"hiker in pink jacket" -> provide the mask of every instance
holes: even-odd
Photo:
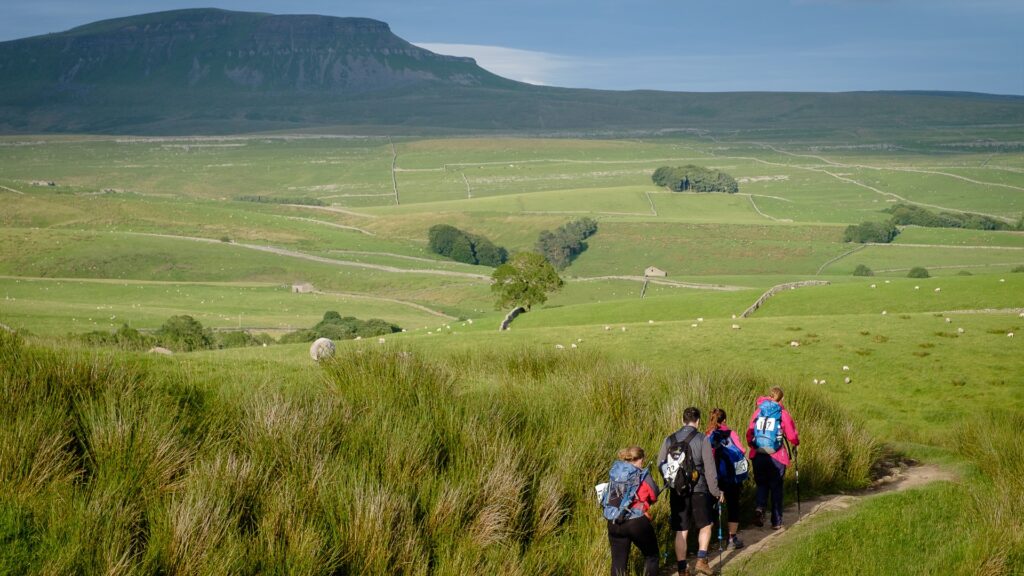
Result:
[[[759,527],[764,526],[764,513],[771,495],[771,524],[773,531],[782,528],[783,494],[783,479],[790,460],[790,455],[784,439],[794,448],[799,445],[799,438],[795,424],[789,412],[782,407],[783,391],[780,387],[772,387],[769,396],[758,397],[757,406],[752,415],[745,435],[749,449],[749,456],[752,461],[756,490],[754,524]]]

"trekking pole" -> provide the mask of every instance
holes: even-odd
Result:
[[[798,459],[796,447],[790,446],[788,439],[786,441],[787,447],[793,456],[794,468],[796,484],[796,491],[798,511],[798,521],[800,517],[800,487],[799,472]]]
[[[727,544],[723,540],[723,511],[722,504],[720,501],[717,505],[719,514],[719,519],[718,534],[720,550],[719,569],[719,573],[721,573],[724,560],[724,552]]]

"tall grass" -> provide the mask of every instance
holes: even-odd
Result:
[[[655,453],[665,435],[678,428],[686,406],[725,407],[735,427],[743,430],[754,400],[771,382],[736,374],[655,372],[637,364],[609,362],[594,354],[559,354],[520,350],[431,361],[413,352],[379,347],[349,350],[322,366],[319,378],[300,387],[263,384],[242,392],[221,393],[222,382],[203,382],[189,370],[153,370],[146,357],[104,357],[27,345],[15,337],[0,333],[0,365],[5,401],[0,413],[0,573],[227,574],[594,574],[607,571],[607,544],[592,488],[604,475],[616,449],[634,442]],[[809,469],[802,491],[832,491],[866,484],[877,444],[836,407],[813,390],[790,389],[786,395],[806,437],[800,465]],[[652,509],[667,544],[667,504]]]

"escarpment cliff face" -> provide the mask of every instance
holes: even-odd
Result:
[[[387,24],[370,19],[311,16],[283,16],[215,10],[183,10],[99,22],[60,33],[0,43],[0,71],[5,77],[4,85],[15,79],[21,86],[2,100],[25,105],[27,99],[52,102],[102,103],[110,93],[146,93],[155,100],[174,100],[182,96],[209,96],[237,91],[268,94],[277,91],[319,92],[341,94],[403,87],[424,82],[468,86],[512,84],[478,67],[472,59],[438,55],[415,46],[392,34]]]
[[[139,15],[94,23],[57,33],[0,43],[0,133],[55,132],[150,134],[201,134],[320,128],[396,133],[509,132],[595,134],[675,131],[696,129],[817,130],[993,124],[1024,124],[1024,98],[955,93],[896,92],[806,93],[694,93],[639,91],[622,92],[533,86],[493,75],[469,58],[439,55],[413,45],[393,34],[387,24],[370,19],[238,12],[210,9],[192,9]]]

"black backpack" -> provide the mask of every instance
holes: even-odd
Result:
[[[679,495],[683,496],[691,494],[698,483],[700,478],[700,472],[693,455],[690,442],[699,433],[694,429],[681,440],[675,435],[671,436],[671,441],[666,462],[662,467],[663,476],[670,487]]]

